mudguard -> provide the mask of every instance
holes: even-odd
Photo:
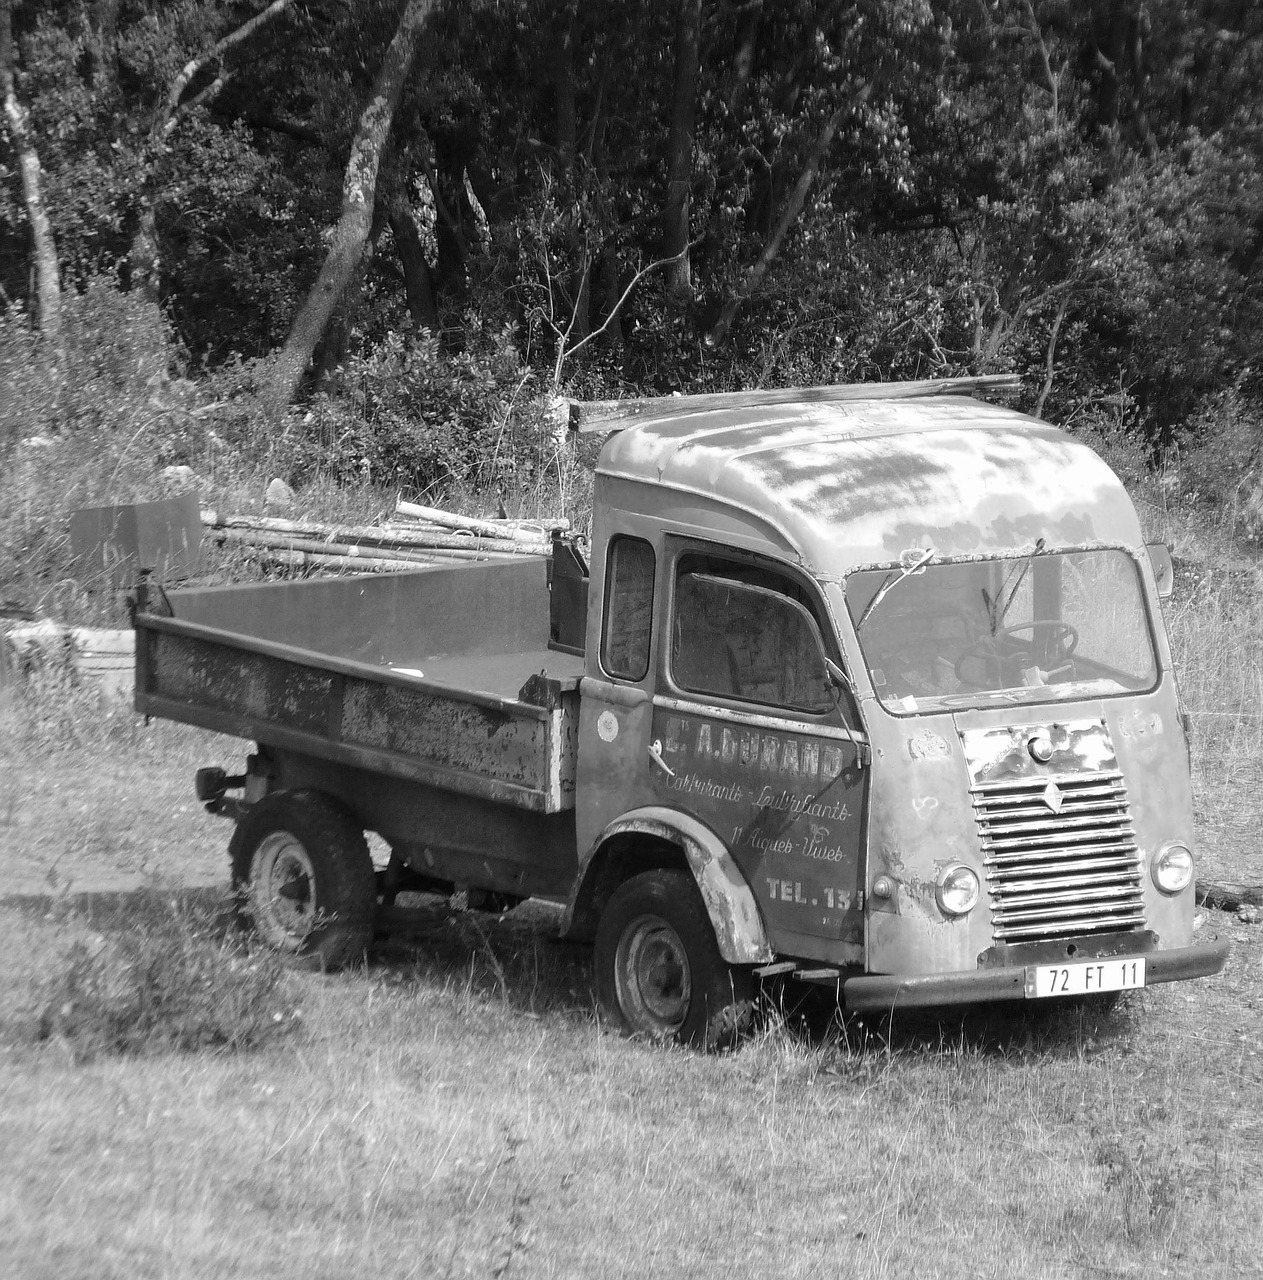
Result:
[[[770,962],[774,957],[754,895],[727,848],[712,830],[693,817],[667,807],[651,806],[630,811],[606,826],[584,858],[563,919],[563,933],[568,930],[593,859],[611,837],[634,832],[649,835],[682,847],[711,921],[721,956],[727,963],[746,965]]]

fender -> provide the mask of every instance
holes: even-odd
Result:
[[[593,858],[611,837],[631,832],[640,832],[682,846],[711,921],[721,956],[729,963],[746,965],[771,962],[774,957],[754,895],[730,852],[712,830],[693,817],[667,807],[651,806],[632,810],[606,826],[583,859],[563,917],[562,932],[568,931]]]

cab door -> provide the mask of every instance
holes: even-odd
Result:
[[[669,541],[658,614],[657,678],[652,711],[649,775],[655,802],[690,813],[711,827],[728,847],[759,902],[775,951],[837,964],[863,961],[863,845],[867,770],[864,744],[846,686],[829,675],[826,654],[837,671],[841,653],[819,624],[827,616],[811,582],[774,563]]]

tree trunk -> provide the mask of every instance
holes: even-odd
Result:
[[[667,189],[662,218],[662,256],[673,260],[666,266],[666,283],[669,290],[679,296],[692,296],[691,272],[688,254],[693,145],[700,44],[701,0],[679,0],[676,30],[673,97],[668,153]]]
[[[268,6],[215,43],[211,48],[187,63],[171,83],[166,97],[156,111],[150,126],[147,163],[150,173],[141,202],[141,214],[128,256],[129,288],[140,292],[156,306],[160,300],[160,252],[152,187],[152,172],[166,140],[178,125],[185,92],[198,74],[214,62],[221,61],[228,52],[288,8],[291,0],[273,0]],[[112,45],[115,40],[118,0],[100,0],[97,9],[103,35],[107,31]],[[230,74],[221,72],[212,83],[194,97],[193,102],[210,102],[218,93]]]
[[[436,335],[439,327],[431,273],[410,207],[404,199],[398,199],[392,204],[389,218],[404,277],[406,296],[410,315],[417,330],[425,329]]]
[[[117,32],[117,23],[120,0],[93,0],[89,15],[89,30],[92,64],[92,85],[104,97],[112,96],[118,87]]]
[[[843,118],[869,95],[872,86],[865,86],[853,100],[838,108],[828,120],[812,147],[796,184],[761,254],[748,273],[741,287],[725,306],[705,340],[707,347],[716,347],[723,341],[743,302],[758,288],[777,255],[786,232],[801,212],[822,160],[833,140]]]
[[[325,389],[330,385],[343,364],[363,301],[363,283],[376,255],[378,242],[388,223],[386,209],[380,204],[375,207],[370,229],[359,263],[341,294],[324,332],[313,353],[313,362],[317,388]]]
[[[274,413],[291,402],[329,318],[360,263],[372,224],[378,166],[406,80],[415,56],[420,31],[437,0],[408,0],[373,86],[354,140],[344,179],[342,209],[329,252],[317,280],[296,316],[286,343],[273,362],[266,397]]]
[[[37,323],[58,357],[62,355],[59,269],[54,236],[41,195],[40,165],[26,110],[17,97],[14,72],[15,61],[11,22],[12,0],[0,0],[0,94],[3,98],[4,117],[20,169],[24,204],[32,235]]]
[[[753,70],[763,0],[753,0],[740,21],[736,51],[732,63],[728,91],[728,110],[734,114],[739,110]]]
[[[553,62],[555,102],[556,142],[561,171],[569,175],[574,163],[577,135],[577,110],[574,71],[574,13],[567,8],[561,15],[554,32],[555,55]]]

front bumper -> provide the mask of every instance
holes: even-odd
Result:
[[[866,975],[845,979],[841,985],[845,1009],[858,1012],[892,1012],[897,1009],[919,1008],[1025,999],[1026,965],[1014,965],[973,971],[926,975]],[[1228,939],[1217,940],[1185,948],[1137,952],[1146,961],[1146,985],[1211,975],[1222,971],[1230,951]]]

